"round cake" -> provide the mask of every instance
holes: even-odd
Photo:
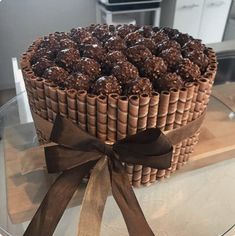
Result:
[[[162,28],[147,26],[93,24],[84,28],[75,28],[68,32],[56,32],[35,41],[23,55],[21,63],[31,110],[45,120],[52,122],[57,114],[67,117],[83,129],[104,141],[112,142],[148,128],[158,127],[163,131],[180,127],[198,118],[205,110],[208,102],[217,67],[216,57],[213,49],[206,47],[199,39],[195,39],[189,35],[167,27]],[[198,132],[192,137],[175,147],[172,166],[169,170],[159,170],[127,164],[126,168],[133,185],[148,184],[167,176],[186,163],[198,138]],[[38,128],[38,133],[42,142],[45,134]]]

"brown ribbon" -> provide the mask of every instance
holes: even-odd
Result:
[[[91,176],[88,183],[83,201],[78,232],[78,236],[94,236],[99,235],[102,216],[106,200],[110,189],[121,211],[127,226],[128,231],[130,236],[150,236],[154,235],[144,216],[136,198],[124,168],[122,162],[137,164],[159,169],[165,169],[170,167],[173,149],[172,144],[178,143],[184,139],[193,135],[200,127],[205,116],[205,112],[201,117],[187,125],[187,130],[183,127],[170,132],[165,135],[157,128],[149,129],[116,142],[112,146],[104,143],[80,129],[79,127],[73,124],[70,120],[57,116],[52,130],[50,139],[59,145],[45,147],[45,154],[48,172],[53,173],[62,172],[50,188],[24,234],[24,236],[48,236],[52,235],[57,225],[74,193],[77,189],[83,178],[93,168]]]

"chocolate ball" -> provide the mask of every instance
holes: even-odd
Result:
[[[49,37],[51,37],[51,36],[55,38],[55,39],[59,41],[63,39],[68,39],[69,37],[69,35],[67,33],[63,32],[55,32],[54,34],[50,34]]]
[[[125,24],[124,25],[120,25],[116,27],[116,31],[117,35],[121,37],[121,38],[125,38],[127,35],[135,30],[135,26],[134,28],[133,25],[129,25]]]
[[[142,38],[144,37],[138,32],[130,32],[132,33],[127,34],[125,38],[124,39],[125,42],[128,47],[134,46],[136,43],[138,41]]]
[[[201,75],[200,69],[197,65],[192,62],[187,58],[184,58],[180,64],[179,64],[177,68],[176,73],[180,75],[183,80],[187,82],[196,81]]]
[[[105,46],[105,48],[110,51],[121,51],[126,49],[126,46],[122,38],[118,36],[115,36],[110,38],[106,41]]]
[[[180,34],[176,34],[172,39],[176,40],[183,48],[183,46],[186,45],[184,44],[193,39],[192,36],[187,35],[189,34],[182,33],[178,33]]]
[[[89,32],[92,33],[97,25],[98,24],[91,24],[88,26],[84,28]]]
[[[80,27],[75,29],[74,27],[70,32],[70,34],[69,34],[72,39],[77,43],[81,43],[84,39],[91,36],[91,33],[86,30],[85,28]]]
[[[116,29],[115,25],[109,25],[108,28],[109,26],[109,30],[111,33],[115,33]]]
[[[106,54],[106,50],[102,47],[96,44],[86,44],[88,45],[84,45],[83,56],[89,58],[93,59],[99,62],[105,61],[104,60]]]
[[[154,55],[155,51],[155,42],[150,38],[143,38],[139,39],[136,43],[136,45],[142,45],[149,49]]]
[[[186,57],[192,61],[194,63],[199,66],[199,67],[201,71],[201,72],[205,72],[206,69],[209,63],[209,59],[203,52],[199,51],[192,51],[188,53],[184,56]]]
[[[53,81],[56,85],[63,86],[64,86],[64,82],[65,82],[69,75],[69,73],[62,68],[57,66],[55,66],[47,68],[43,74],[43,78],[47,79],[48,80]]]
[[[108,39],[113,36],[111,32],[109,32],[109,28],[108,25],[104,24],[100,25],[97,25],[92,32],[92,35],[97,38],[102,42],[104,42]]]
[[[68,48],[70,49],[65,49],[58,52],[55,62],[60,66],[67,70],[71,71],[73,67],[73,65],[77,64],[80,58],[80,54],[78,50],[74,48]]]
[[[112,75],[108,76],[103,76],[96,80],[93,86],[93,92],[98,95],[103,94],[103,95],[107,95],[113,93],[121,94],[121,87],[117,79]]]
[[[169,90],[174,88],[175,89],[181,89],[179,88],[183,87],[183,81],[180,76],[175,73],[168,73],[166,74],[154,81],[154,88],[158,91],[164,91]]]
[[[73,40],[69,39],[63,39],[61,40],[60,41],[60,48],[61,50],[71,48],[75,48],[76,50],[77,46],[77,45]]]
[[[112,71],[113,75],[119,80],[121,84],[126,84],[137,78],[139,75],[138,69],[133,65],[129,62],[125,61],[126,62],[121,62],[119,63],[115,66],[114,67]]]
[[[49,35],[51,36],[44,37],[44,38],[41,43],[40,42],[39,48],[45,48],[49,51],[53,51],[51,52],[56,53],[60,50],[60,44],[59,40],[56,39],[54,35]]]
[[[153,80],[158,78],[160,76],[166,73],[167,69],[167,66],[163,59],[160,57],[153,56],[151,57],[146,59],[143,64],[143,74]]]
[[[182,46],[182,52],[183,50],[185,54],[186,52],[186,54],[191,52],[194,51],[203,52],[205,50],[205,46],[206,45],[202,44],[201,40],[197,39],[193,39],[191,40],[190,40],[184,44],[183,48]]]
[[[127,49],[126,54],[129,60],[134,64],[139,65],[137,64],[141,63],[148,58],[152,56],[152,54],[149,49],[142,45],[137,45],[133,46]]]
[[[159,44],[165,41],[168,41],[169,39],[169,38],[164,32],[160,31],[159,31],[155,33],[154,33],[151,38],[152,38],[153,41],[157,44]]]
[[[84,57],[82,57],[78,62],[78,63],[74,65],[74,71],[76,72],[80,72],[87,75],[93,80],[94,80],[99,77],[101,72],[101,68],[98,62],[93,59]]]
[[[175,35],[179,34],[179,31],[177,29],[173,29],[168,27],[164,27],[160,30],[163,32],[166,34],[167,34],[167,36],[171,39],[175,37]]]
[[[35,75],[41,77],[46,69],[50,67],[55,66],[55,63],[48,59],[44,57],[43,57],[39,59],[38,60],[35,64],[32,65],[32,70],[34,71]]]
[[[53,61],[54,57],[54,53],[45,48],[41,48],[37,49],[30,59],[30,61],[31,65],[35,64],[39,59],[43,57],[48,59],[52,59]]]
[[[84,90],[88,91],[90,87],[91,81],[89,77],[86,75],[78,72],[70,75],[65,82],[65,87],[70,88],[72,88],[78,90]]]
[[[153,91],[152,84],[148,78],[143,77],[139,77],[132,81],[128,84],[127,83],[126,89],[126,93],[129,95],[136,94],[140,95],[141,94],[149,94],[149,96],[152,92]]]
[[[138,32],[144,37],[146,38],[150,38],[153,34],[154,33],[151,26],[144,26],[140,27],[137,31]]]
[[[179,50],[181,50],[181,47],[179,43],[174,40],[167,40],[169,41],[164,41],[157,45],[156,49],[157,48],[156,52],[157,50],[157,53],[159,53],[164,50],[166,49],[173,48]]]
[[[110,52],[106,55],[105,64],[109,66],[110,67],[111,67],[115,66],[118,62],[127,61],[127,59],[124,54],[120,51],[112,51]]]
[[[183,59],[183,58],[180,51],[178,49],[174,48],[168,48],[170,49],[166,49],[162,51],[159,55],[159,57],[162,57],[165,62],[166,63],[167,63],[169,69],[174,69],[176,65],[180,63]]]

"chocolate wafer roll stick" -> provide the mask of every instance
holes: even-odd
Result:
[[[92,135],[96,136],[96,105],[96,101],[97,97],[96,95],[88,94],[87,95],[87,124],[88,132]]]
[[[166,122],[165,130],[169,130],[173,129],[174,125],[174,122],[177,108],[177,104],[179,97],[179,90],[175,89],[170,89],[170,93],[169,104],[168,111],[167,115]]]
[[[67,117],[68,113],[67,104],[67,91],[64,89],[58,88],[60,89],[57,89],[58,102],[59,106],[59,112],[61,116],[66,117]]]
[[[107,136],[107,140],[113,142],[115,142],[117,138],[117,113],[118,101],[119,95],[114,93],[115,94],[110,94],[108,97],[108,119]]]
[[[107,96],[101,95],[100,94],[97,98],[97,123],[96,121],[97,127],[97,137],[103,141],[106,141],[107,135],[107,99],[108,101]]]
[[[155,128],[157,123],[158,106],[159,104],[159,93],[155,92],[154,91],[151,95],[149,105],[149,109],[147,119],[147,128]]]
[[[77,90],[73,89],[69,89],[65,92],[67,93],[67,97],[68,111],[68,115],[69,119],[70,119],[75,123],[77,123],[77,101],[76,103]]]
[[[119,140],[125,138],[127,134],[127,130],[128,116],[128,98],[125,96],[120,96],[118,100],[118,112],[117,129],[117,140]]]
[[[145,130],[147,127],[147,122],[149,107],[150,98],[148,94],[143,94],[139,96],[139,109],[138,116],[137,131],[139,132]],[[134,171],[141,169],[142,169],[142,171],[141,184],[142,184],[146,186],[150,184],[150,178],[151,168],[149,167],[143,167],[139,165],[135,165]]]
[[[164,92],[161,92],[160,97],[158,113],[157,122],[157,127],[163,131],[165,128],[167,117],[168,110],[169,106],[170,96],[170,92],[166,91],[162,91]],[[165,172],[165,170],[158,170],[156,174],[156,178],[160,180],[164,178]]]
[[[28,68],[30,68],[30,61],[29,57],[27,53],[23,53],[20,61],[20,67],[21,65],[23,76],[24,74],[24,72],[23,71]]]
[[[194,89],[194,91],[193,96],[190,109],[189,113],[188,122],[192,121],[193,119],[194,110],[196,105],[197,96],[199,88],[199,85],[197,82],[193,83]]]
[[[53,120],[53,116],[51,104],[50,94],[49,89],[52,83],[50,82],[52,81],[46,80],[48,81],[44,81],[44,88],[45,96],[47,111],[47,116],[49,121],[52,121]]]
[[[87,112],[86,101],[87,91],[83,90],[79,90],[77,94],[77,108],[78,112],[77,114],[79,127],[86,131],[87,129]]]
[[[44,86],[44,82],[42,78],[37,78],[35,82],[37,92],[38,100],[40,108],[40,110],[41,114],[44,119],[47,119],[46,101],[45,97]]]
[[[136,133],[137,133],[138,127],[138,123],[139,105],[139,96],[135,95],[131,95],[129,98],[129,102],[128,119],[128,135],[132,135]],[[142,166],[140,165],[134,165],[132,180],[132,182],[133,186],[138,187],[141,185]],[[128,164],[129,167],[132,165]]]
[[[54,121],[56,117],[56,116],[59,112],[58,100],[57,91],[57,86],[55,85],[50,85],[49,88],[49,96],[51,105],[52,115],[52,120]]]
[[[159,93],[155,92],[154,91],[151,95],[150,101],[149,104],[149,108],[147,120],[147,128],[155,128],[157,124],[157,118],[159,103],[159,97],[160,97]],[[157,169],[155,169],[151,168],[150,175],[150,183],[152,183],[156,181],[156,177]]]

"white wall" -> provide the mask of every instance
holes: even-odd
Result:
[[[20,58],[20,55],[26,50],[30,43],[39,36],[45,35],[51,32],[60,31],[67,31],[76,26],[84,26],[95,22],[95,4],[96,0],[2,0],[0,3],[0,90],[10,88],[14,86],[11,58],[16,57]]]

